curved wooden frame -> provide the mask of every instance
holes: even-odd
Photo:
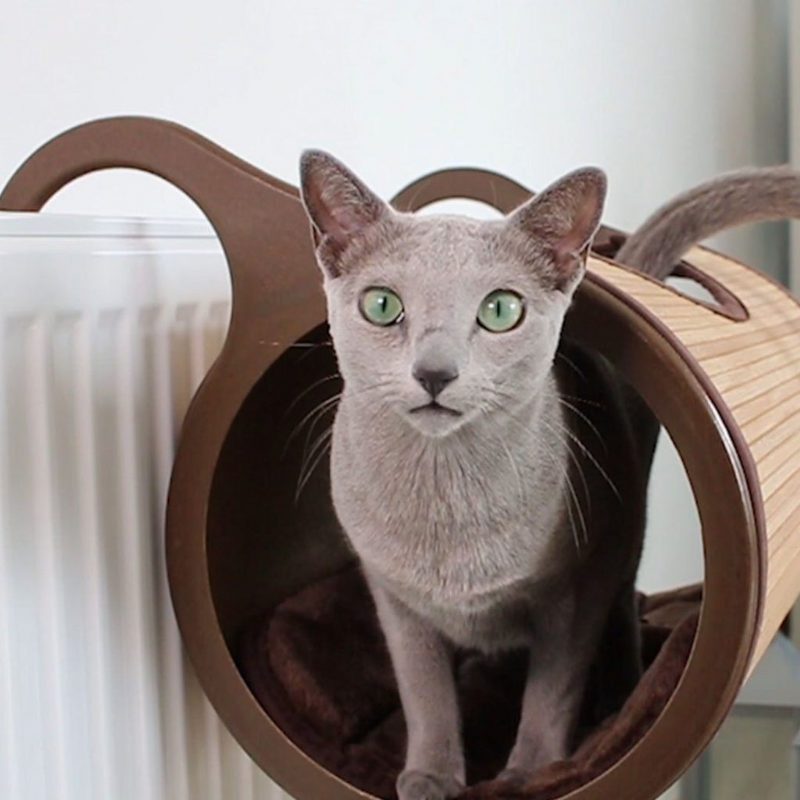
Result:
[[[0,209],[38,211],[57,190],[81,175],[113,166],[150,171],[180,188],[197,203],[218,234],[230,268],[233,291],[232,320],[222,353],[196,394],[186,417],[174,467],[168,502],[166,547],[172,598],[186,646],[205,691],[235,737],[262,768],[295,797],[325,797],[334,800],[369,797],[321,768],[285,737],[252,696],[232,658],[218,621],[208,569],[206,538],[209,499],[220,454],[238,413],[254,386],[288,346],[324,320],[325,310],[307,222],[295,188],[263,173],[183,127],[145,118],[119,118],[89,123],[62,134],[33,154],[11,179],[0,197]],[[761,625],[767,585],[767,534],[756,464],[730,407],[682,336],[664,322],[665,297],[685,315],[673,292],[608,260],[593,257],[567,323],[570,336],[602,352],[620,369],[669,431],[682,458],[693,489],[703,526],[706,590],[695,645],[678,688],[654,726],[618,763],[592,782],[566,795],[573,800],[600,800],[609,797],[654,797],[670,785],[705,747],[724,718],[749,670],[775,630],[791,592],[784,592],[769,617],[769,625]],[[506,213],[529,196],[528,190],[508,178],[482,170],[456,169],[433,173],[410,185],[392,201],[398,209],[415,210],[437,200],[460,197],[483,201]],[[703,250],[703,265],[725,283],[725,275],[738,275],[731,261]]]

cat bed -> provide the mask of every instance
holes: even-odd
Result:
[[[314,471],[297,499],[297,470],[301,462],[303,436],[286,445],[287,413],[325,390],[333,361],[324,334],[325,309],[307,221],[295,188],[260,171],[179,125],[141,118],[98,120],[60,135],[38,151],[17,172],[0,195],[0,209],[36,211],[71,179],[102,168],[133,167],[162,177],[191,196],[218,232],[232,274],[233,307],[227,342],[187,411],[170,486],[166,543],[172,597],[184,641],[203,687],[227,726],[252,758],[296,799],[355,800],[385,793],[403,753],[387,673],[381,671],[373,634],[364,623],[365,603],[338,622],[341,636],[372,635],[370,695],[347,695],[344,709],[326,701],[337,675],[359,677],[353,651],[339,651],[348,660],[315,674],[312,599],[345,576],[352,559],[342,541],[330,505],[325,469]],[[668,636],[639,687],[615,720],[608,720],[582,743],[572,760],[538,776],[534,785],[496,795],[529,799],[557,794],[574,799],[654,798],[682,773],[709,742],[800,591],[800,307],[786,292],[752,269],[706,249],[694,248],[681,270],[709,291],[709,302],[692,298],[612,261],[616,245],[612,235],[590,256],[586,275],[564,326],[568,338],[613,362],[666,428],[683,460],[702,522],[706,577],[693,640],[684,620]],[[394,198],[396,208],[414,210],[447,197],[466,197],[509,211],[530,195],[522,185],[489,171],[456,168],[423,177]],[[306,710],[281,699],[288,674],[275,668],[282,654],[314,691],[305,692]],[[344,761],[335,761],[336,735],[348,756],[358,757],[359,735],[382,749],[373,761],[345,773]],[[491,682],[480,665],[461,680],[474,687],[475,712],[493,702]],[[320,626],[338,608],[332,599],[319,607]],[[468,789],[471,797],[492,796],[492,783]],[[358,718],[334,735],[336,719]],[[367,705],[385,719],[358,717]],[[328,719],[327,735],[314,733]]]
[[[300,591],[251,623],[243,632],[239,648],[239,662],[246,681],[265,710],[293,742],[333,774],[370,795],[388,800],[395,797],[394,783],[403,765],[405,728],[394,676],[368,590],[356,566],[351,566]],[[515,737],[525,673],[525,655],[517,652],[489,660],[475,653],[461,653],[456,670],[462,709],[469,788],[460,796],[465,800],[511,800],[516,797],[550,800],[590,781],[614,763],[644,735],[669,700],[683,671],[694,638],[701,598],[700,586],[640,599],[643,653],[646,673],[622,708],[605,717],[602,712],[602,676],[593,675],[585,702],[578,746],[572,759],[545,767],[527,784],[516,788],[492,779],[502,768]]]

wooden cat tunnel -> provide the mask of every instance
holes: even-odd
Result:
[[[232,278],[232,316],[223,351],[198,391],[186,417],[174,466],[167,513],[168,578],[185,645],[205,691],[230,730],[255,761],[295,798],[338,800],[389,795],[402,758],[402,722],[381,642],[332,514],[325,466],[314,472],[297,500],[295,496],[305,436],[288,436],[296,421],[337,390],[333,357],[325,330],[325,307],[308,224],[295,187],[269,176],[183,127],[149,118],[117,118],[84,124],[53,139],[24,162],[0,196],[0,209],[37,212],[55,192],[75,178],[104,168],[127,167],[155,174],[184,191],[210,220],[222,244]],[[464,797],[653,798],[673,782],[706,746],[799,593],[800,577],[800,308],[784,290],[744,264],[697,247],[684,268],[718,300],[704,304],[595,253],[567,323],[566,336],[606,356],[641,395],[669,432],[687,470],[702,523],[705,564],[703,596],[684,589],[642,607],[663,634],[640,687],[609,728],[611,738],[572,764],[557,766],[536,787],[511,790],[488,781],[469,788]],[[482,170],[454,169],[427,175],[396,195],[395,207],[413,211],[444,198],[471,198],[508,212],[530,194],[511,179]],[[665,607],[700,609],[683,644],[676,642],[680,616],[657,615]],[[488,722],[476,742],[494,735]]]

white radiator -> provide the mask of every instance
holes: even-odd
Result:
[[[164,222],[0,213],[0,642],[0,799],[13,800],[282,800],[287,797],[258,770],[226,731],[204,697],[184,657],[167,590],[163,551],[163,515],[174,444],[188,401],[221,346],[229,315],[229,281],[217,240],[203,222]]]

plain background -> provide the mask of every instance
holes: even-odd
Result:
[[[447,165],[480,165],[506,173],[538,189],[566,171],[586,163],[603,166],[611,181],[605,221],[628,230],[664,199],[704,178],[740,165],[777,163],[788,159],[787,0],[585,0],[581,2],[457,0],[385,2],[187,1],[114,3],[103,0],[30,0],[5,6],[0,31],[0,180],[4,180],[31,150],[57,132],[87,119],[118,114],[147,114],[180,121],[281,178],[295,183],[298,152],[308,146],[327,148],[347,162],[379,192],[387,196],[421,173]],[[662,448],[657,468],[642,586],[653,589],[697,579],[702,569],[699,536],[690,494],[675,457]],[[145,176],[116,173],[89,177],[64,190],[50,205],[51,211],[191,217],[199,212],[175,190]],[[787,236],[782,225],[744,231],[721,241],[724,248],[783,279],[787,274]]]

